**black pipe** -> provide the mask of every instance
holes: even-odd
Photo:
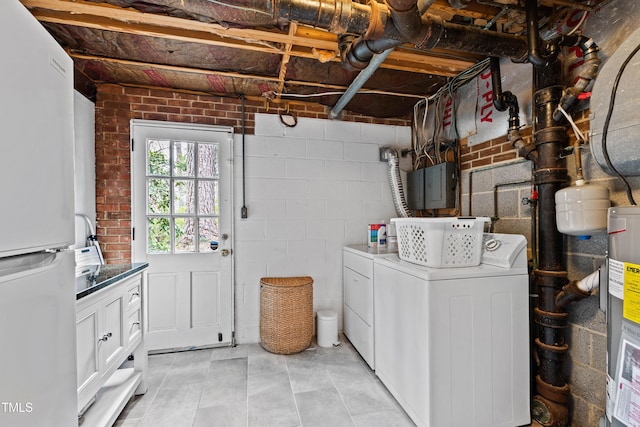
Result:
[[[587,292],[581,289],[577,285],[578,281],[572,281],[563,287],[561,292],[557,295],[556,300],[556,305],[559,307],[567,307],[572,303],[583,299],[590,296],[591,292]]]
[[[504,111],[508,108],[505,101],[503,92],[502,91],[501,74],[499,58],[494,56],[490,58],[490,66],[492,79],[493,99],[493,104],[495,108],[499,111]]]
[[[502,89],[500,65],[498,57],[490,57],[490,65],[492,77],[493,95],[493,103],[495,108],[499,111],[504,111],[509,108],[508,131],[508,138],[513,147],[517,150],[520,156],[531,161],[536,164],[538,155],[535,144],[531,142],[526,142],[522,137],[520,131],[519,108],[517,97],[509,91],[503,93]]]
[[[346,33],[365,36],[360,43],[364,43],[364,39],[384,39],[389,38],[406,43],[412,43],[421,49],[431,49],[436,47],[490,56],[508,57],[522,62],[527,56],[527,41],[524,37],[484,30],[477,28],[445,22],[438,16],[426,14],[420,18],[417,8],[402,9],[411,4],[415,4],[417,0],[392,1],[398,8],[393,12],[387,7],[380,4],[374,7],[357,3],[350,0],[279,0],[279,7],[273,8],[278,11],[280,18],[299,22],[342,34]],[[409,28],[408,24],[417,26]],[[381,32],[379,26],[383,27]]]
[[[403,39],[416,45],[422,44],[423,40],[428,37],[428,28],[422,25],[421,14],[418,9],[417,0],[386,0],[386,4],[388,5],[393,25],[403,37]]]
[[[538,393],[533,400],[533,415],[543,426],[556,427],[565,427],[568,422],[568,403],[569,390],[564,371],[564,361],[568,347],[565,341],[568,315],[564,307],[559,307],[556,303],[556,297],[568,282],[566,269],[563,256],[563,238],[557,229],[556,218],[555,193],[569,181],[565,158],[561,155],[567,143],[566,127],[558,125],[553,116],[562,96],[560,63],[555,59],[542,66],[534,66],[534,140],[538,157],[534,174],[534,182],[538,190],[539,204],[537,223],[539,227],[538,238],[538,269],[534,271],[534,292],[539,295],[535,311],[538,336],[535,342],[539,361],[536,389]]]
[[[555,59],[556,56],[543,53],[540,45],[540,41],[538,25],[537,0],[526,0],[525,3],[527,31],[528,45],[528,58],[531,63],[537,66],[546,66],[551,60]]]
[[[539,351],[538,352],[540,363],[539,373],[541,378],[545,377],[556,378],[563,376],[563,368],[564,370],[563,362],[565,358],[565,355],[568,349],[568,345],[564,344],[560,346],[554,346],[546,345],[539,340],[535,342],[538,346]],[[555,387],[562,387],[566,384],[563,379],[554,383],[549,384]]]
[[[440,18],[427,16],[422,19],[423,24],[421,34],[426,36],[420,39],[418,47],[427,50],[436,47],[493,56],[502,56],[509,57],[515,60],[522,60],[526,55],[526,44],[524,38],[444,22]],[[385,28],[382,39],[368,40],[363,37],[353,40],[353,44],[342,51],[343,65],[350,70],[365,69],[373,55],[390,48],[399,46],[409,41],[394,25],[390,25]],[[515,103],[510,104],[510,108],[517,107],[517,100],[514,96]],[[518,117],[518,113],[511,116]]]
[[[373,15],[373,9],[369,6],[347,0],[324,1],[316,0],[274,0],[274,10],[276,10],[280,18],[290,21],[294,21],[325,29],[334,33],[338,33],[365,34],[369,28],[371,22],[375,22]],[[382,14],[385,10],[380,8]]]
[[[536,420],[546,427],[565,427],[569,421],[568,406],[570,389],[564,373],[564,360],[569,347],[565,342],[565,331],[568,326],[568,314],[564,306],[557,305],[557,296],[568,282],[563,256],[563,238],[557,229],[556,220],[555,193],[568,182],[566,164],[562,152],[567,143],[566,128],[558,125],[554,115],[562,97],[562,76],[560,64],[557,58],[558,47],[553,45],[543,56],[539,43],[536,1],[526,0],[526,6],[529,48],[529,59],[534,65],[534,130],[533,135],[535,151],[531,151],[531,146],[524,143],[516,132],[509,132],[510,139],[514,134],[514,145],[518,144],[519,151],[535,154],[534,182],[537,188],[539,208],[537,214],[538,233],[534,232],[538,239],[538,264],[534,272],[534,293],[538,294],[537,305],[534,311],[537,330],[535,345],[538,357],[538,374],[536,378],[536,392],[532,404],[532,412]]]
[[[379,54],[389,49],[392,49],[403,44],[401,40],[389,38],[374,40],[366,40],[362,38],[355,38],[349,35],[341,35],[339,38],[339,47],[342,63],[345,69],[352,71],[362,70],[366,68],[375,54]]]
[[[503,92],[502,90],[500,64],[498,57],[490,57],[490,66],[492,78],[493,94],[493,106],[499,111],[504,111],[509,109],[509,131],[516,131],[520,129],[519,110],[519,105],[517,97],[511,91]]]
[[[436,47],[479,54],[489,56],[507,57],[517,61],[523,61],[527,56],[527,43],[524,37],[517,36],[447,22],[434,15],[425,15],[422,24],[430,26],[430,36],[425,42],[424,48],[428,49]]]

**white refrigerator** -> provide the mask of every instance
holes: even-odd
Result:
[[[0,374],[0,426],[77,426],[74,257],[72,252],[64,251],[74,240],[73,153],[73,64],[70,58],[18,0],[1,0],[0,5],[0,51],[2,55],[0,71]]]

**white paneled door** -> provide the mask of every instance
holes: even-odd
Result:
[[[232,184],[232,151],[233,129],[229,127],[211,126],[137,120],[131,120],[132,149],[132,205],[134,232],[133,249],[133,262],[149,261],[148,285],[146,291],[146,342],[148,350],[180,349],[191,347],[231,344],[233,327]]]

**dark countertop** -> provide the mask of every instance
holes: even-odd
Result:
[[[88,273],[76,278],[76,300],[80,299],[130,276],[142,271],[150,265],[146,262],[140,262],[131,264],[112,264],[100,266],[93,266],[87,267]]]

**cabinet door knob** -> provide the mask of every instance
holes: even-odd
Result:
[[[140,296],[140,293],[138,292],[134,292],[130,295],[135,296]]]

